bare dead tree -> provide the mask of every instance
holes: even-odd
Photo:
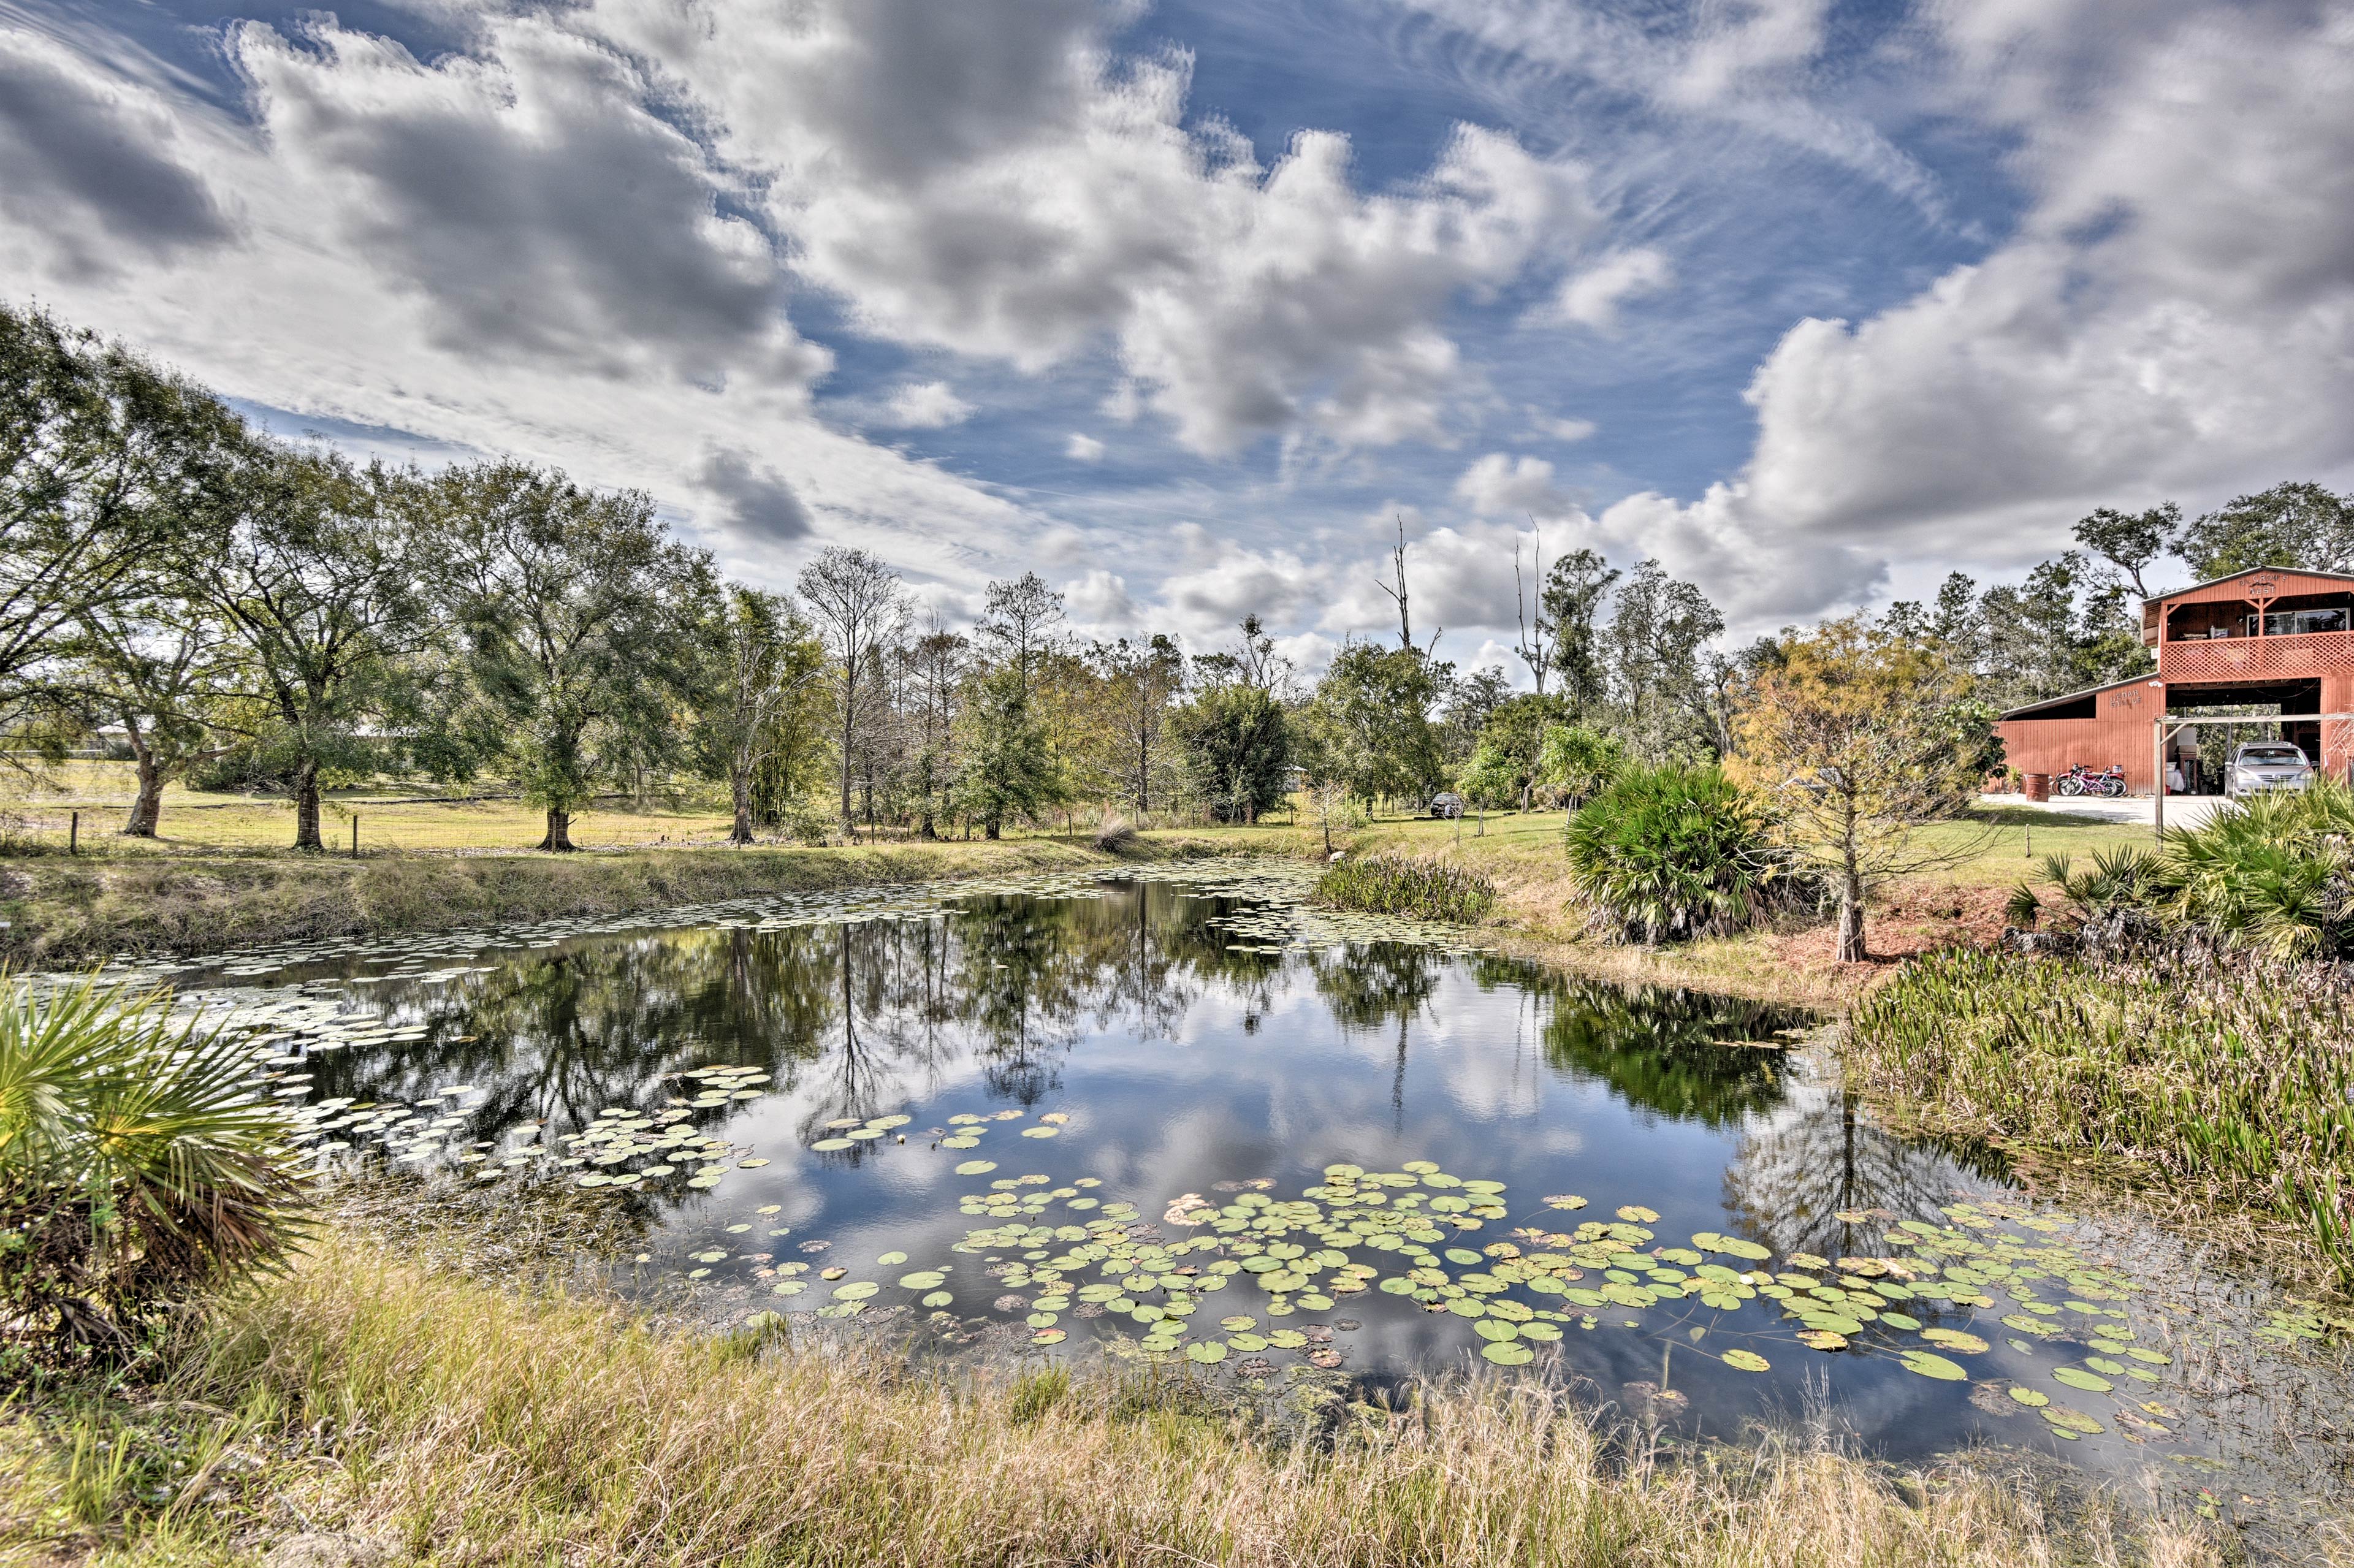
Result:
[[[1539,590],[1532,605],[1522,573],[1519,540],[1515,537],[1515,583],[1520,637],[1516,651],[1532,671],[1536,696],[1544,695],[1546,677],[1552,667],[1558,628],[1547,613],[1542,588],[1546,579],[1546,566],[1543,556],[1541,527],[1532,514],[1531,519],[1534,538],[1532,560]]]

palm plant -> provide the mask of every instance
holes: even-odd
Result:
[[[91,980],[49,991],[0,976],[0,1302],[10,1335],[58,1357],[117,1355],[134,1345],[141,1326],[157,1308],[210,1282],[278,1263],[301,1230],[302,1181],[292,1167],[288,1117],[258,1092],[248,1051],[219,1031],[173,1018],[166,992],[134,992]]]
[[[1649,943],[1734,931],[1749,925],[1773,899],[1796,891],[1787,861],[1771,843],[1763,805],[1716,768],[1628,768],[1575,815],[1566,832],[1566,847],[1572,880],[1595,927],[1622,938]]]

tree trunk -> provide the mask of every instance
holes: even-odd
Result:
[[[320,797],[318,784],[318,766],[315,760],[306,759],[297,766],[292,789],[297,810],[297,832],[294,848],[298,850],[323,851],[320,824]]]
[[[749,844],[753,840],[751,795],[751,775],[748,766],[733,769],[732,787],[734,818],[729,842],[739,845]]]
[[[1843,963],[1862,963],[1868,957],[1865,936],[1864,886],[1851,844],[1846,853],[1841,886],[1837,961]]]
[[[1001,838],[1000,821],[997,817],[992,816],[983,821],[984,839],[991,841],[997,841]]]
[[[134,751],[137,781],[136,791],[128,821],[123,831],[126,836],[156,838],[160,812],[163,779],[151,749],[144,742],[134,722],[125,725]]]
[[[568,831],[569,813],[566,810],[551,808],[546,812],[546,834],[536,847],[543,851],[564,853],[572,852],[576,847],[569,839]]]

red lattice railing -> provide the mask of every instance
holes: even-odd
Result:
[[[2354,672],[2354,632],[2337,631],[2221,640],[2169,641],[2159,645],[2159,674],[2168,683],[2306,678]]]

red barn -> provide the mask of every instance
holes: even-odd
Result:
[[[2276,706],[2285,738],[2303,747],[2326,772],[2344,779],[2354,763],[2354,723],[2317,715],[2354,714],[2354,575],[2256,567],[2146,600],[2142,611],[2142,640],[2158,652],[2157,673],[2025,705],[2004,715],[1999,727],[2009,766],[2020,771],[2057,775],[2080,763],[2097,769],[2122,765],[2131,793],[2152,792],[2156,760],[2153,721],[2164,715],[2229,706]]]

